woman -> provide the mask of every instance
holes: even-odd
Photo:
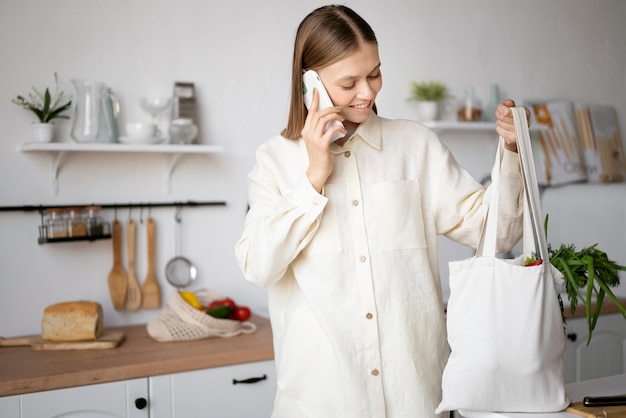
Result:
[[[287,129],[258,148],[256,165],[249,176],[249,210],[241,239],[236,246],[236,256],[246,279],[257,286],[269,288],[269,309],[273,332],[278,388],[272,417],[310,417],[357,418],[372,417],[433,417],[441,396],[441,374],[449,352],[438,269],[436,235],[444,235],[463,244],[476,247],[483,222],[489,193],[459,166],[433,132],[417,122],[385,119],[376,115],[375,99],[382,86],[381,66],[376,38],[370,26],[352,10],[343,6],[325,6],[314,11],[301,22],[296,35],[293,66],[291,106]],[[504,139],[509,150],[504,152],[501,181],[500,251],[510,249],[521,236],[521,187],[511,112],[512,100],[497,107],[497,131]],[[318,110],[319,93],[314,91],[310,112],[303,105],[302,73],[310,69],[318,72],[335,106]],[[345,127],[335,126],[324,132],[328,121],[342,121]],[[345,134],[337,142],[330,141],[335,131]]]

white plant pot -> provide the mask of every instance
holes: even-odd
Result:
[[[51,123],[34,123],[30,126],[32,126],[32,137],[33,141],[38,142],[51,142],[53,137],[53,131],[54,125]]]
[[[438,102],[430,101],[423,101],[418,103],[417,112],[418,116],[418,120],[423,121],[433,121],[438,119],[439,107]]]

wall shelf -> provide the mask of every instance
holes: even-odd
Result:
[[[495,122],[479,121],[473,122],[443,121],[426,121],[420,122],[424,125],[436,132],[439,133],[446,131],[453,132],[495,132],[496,126]],[[543,125],[541,126],[531,126],[529,131],[537,131],[549,129]]]
[[[63,142],[54,142],[46,143],[28,142],[20,145],[19,150],[23,152],[120,152],[124,153],[131,152],[156,153],[203,154],[219,153],[223,151],[222,147],[214,145],[182,144],[132,144],[110,143],[85,143]]]
[[[72,142],[44,143],[28,142],[20,145],[19,151],[26,153],[50,153],[53,157],[51,171],[51,186],[53,195],[58,195],[58,176],[64,161],[69,153],[95,152],[106,153],[153,153],[164,154],[168,156],[167,161],[165,185],[166,192],[169,193],[172,173],[182,156],[190,154],[215,154],[223,152],[223,147],[212,145],[182,144],[141,144],[137,145],[131,144],[105,143],[76,143]]]

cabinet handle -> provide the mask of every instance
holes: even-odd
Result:
[[[147,401],[144,397],[135,399],[135,404],[136,408],[140,410],[144,409],[147,405]]]
[[[255,377],[242,380],[233,379],[233,385],[240,384],[251,384],[256,383],[263,380],[267,380],[267,375],[264,374],[263,376],[259,377]]]
[[[569,333],[568,335],[567,333],[567,338],[573,342],[575,342],[577,339],[577,334],[575,333]]]

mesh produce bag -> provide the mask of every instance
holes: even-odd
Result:
[[[215,318],[189,305],[181,296],[179,292],[175,290],[168,300],[164,309],[154,318],[148,322],[147,327],[148,334],[154,339],[161,342],[178,341],[187,341],[215,337],[232,337],[243,333],[248,334],[256,331],[256,325],[248,321],[241,322],[236,320]],[[223,298],[211,289],[206,288],[194,292],[198,298],[205,306],[216,300]]]

